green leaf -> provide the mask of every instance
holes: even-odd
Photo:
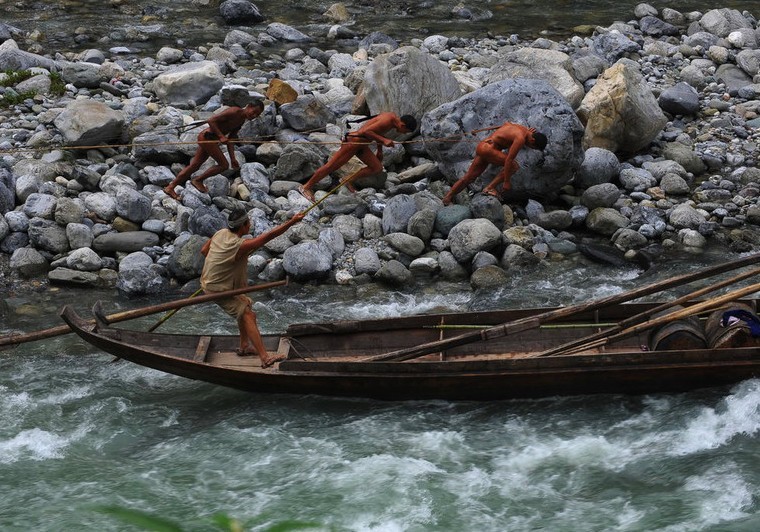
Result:
[[[96,508],[96,510],[116,518],[123,522],[131,524],[146,530],[157,532],[182,532],[182,528],[177,524],[162,518],[156,517],[142,511],[123,508],[116,506],[102,506]]]

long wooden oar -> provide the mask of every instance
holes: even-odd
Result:
[[[112,323],[124,321],[183,307],[204,303],[227,297],[276,287],[284,285],[288,282],[285,280],[244,287],[232,290],[205,295],[193,298],[186,298],[152,306],[125,311],[105,316],[105,321]],[[0,338],[0,347],[17,345],[23,343],[54,337],[72,332],[68,325],[63,325],[30,333],[14,335],[7,335]]]
[[[650,320],[644,323],[632,326],[623,330],[616,334],[610,335],[588,343],[583,346],[584,349],[588,349],[600,347],[608,344],[640,333],[653,328],[714,309],[747,295],[755,292],[760,291],[760,282],[740,289],[735,290],[726,294],[688,307]]]
[[[162,325],[165,322],[169,319],[175,314],[183,307],[177,307],[169,312],[155,323],[148,329],[148,332],[152,332]],[[203,290],[201,287],[192,294],[186,299],[192,299],[199,295]]]
[[[760,254],[754,254],[734,261],[696,271],[691,273],[673,277],[647,286],[597,300],[568,307],[557,309],[533,316],[519,319],[483,330],[464,334],[455,337],[422,344],[417,346],[370,357],[366,357],[363,361],[400,361],[413,359],[428,354],[479,341],[484,341],[505,336],[537,327],[545,323],[579,313],[596,310],[615,304],[626,302],[670,288],[697,280],[709,277],[755,263],[760,262]]]
[[[527,358],[549,356],[574,352],[592,342],[621,331],[629,327],[645,321],[651,317],[671,308],[695,299],[709,293],[751,277],[760,276],[760,269],[753,269],[730,279],[716,283],[690,293],[646,311],[627,318],[609,328],[599,332],[555,347],[537,354],[527,356]]]

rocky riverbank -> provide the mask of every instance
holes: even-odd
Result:
[[[543,261],[563,261],[585,250],[589,242],[607,244],[630,259],[664,260],[673,252],[697,253],[714,243],[742,253],[759,247],[760,33],[754,16],[729,9],[687,13],[640,4],[632,21],[581,30],[569,40],[522,42],[516,35],[472,40],[436,35],[404,44],[378,32],[357,40],[352,54],[312,46],[312,35],[275,22],[258,35],[232,28],[222,43],[191,49],[162,48],[154,57],[139,56],[122,47],[68,54],[24,50],[28,37],[5,27],[0,33],[0,70],[29,71],[21,80],[1,73],[0,154],[0,251],[8,258],[4,280],[47,278],[48,282],[81,286],[115,286],[128,295],[159,293],[197,279],[202,264],[199,250],[207,238],[224,225],[226,212],[238,203],[247,208],[256,234],[311,206],[296,190],[340,144],[349,120],[384,111],[417,116],[421,127],[384,152],[385,173],[365,179],[356,195],[343,191],[330,195],[298,225],[249,259],[250,279],[330,283],[382,282],[395,287],[411,286],[417,278],[468,281],[475,288],[498,286],[517,269],[540,267]],[[208,194],[186,186],[176,201],[162,191],[193,154],[201,121],[225,105],[241,105],[264,98],[266,111],[240,131],[240,174],[208,178]],[[476,193],[496,172],[492,169],[447,207],[440,200],[466,169],[483,134],[473,131],[508,121],[530,125],[549,136],[546,151],[522,150],[512,193],[501,200]],[[338,3],[325,14],[331,39],[348,37]],[[248,1],[223,2],[225,20],[232,26],[247,15]],[[355,171],[361,163],[353,161],[333,176],[337,180]],[[319,201],[336,182],[324,179],[316,196]]]

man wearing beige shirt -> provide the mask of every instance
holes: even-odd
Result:
[[[228,228],[219,230],[202,247],[201,252],[205,257],[200,283],[204,293],[215,293],[248,286],[247,260],[250,254],[281,234],[296,223],[303,219],[305,212],[299,213],[286,222],[256,237],[248,239],[243,237],[250,233],[251,223],[246,211],[241,208],[232,211],[228,217]],[[240,347],[238,354],[242,356],[258,355],[263,368],[267,368],[280,361],[282,357],[269,356],[264,345],[257,323],[256,316],[251,307],[252,300],[244,295],[237,295],[215,301],[230,315],[236,318],[240,333]]]

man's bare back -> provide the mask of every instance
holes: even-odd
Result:
[[[366,166],[344,181],[349,190],[354,191],[351,181],[382,171],[382,146],[390,147],[394,146],[394,140],[382,136],[394,128],[401,133],[406,133],[416,129],[416,121],[413,117],[406,115],[401,117],[391,112],[384,112],[367,120],[358,130],[347,133],[346,137],[340,148],[335,152],[323,166],[318,169],[305,184],[299,187],[299,191],[309,200],[314,201],[313,186],[329,174],[345,165],[354,156],[358,157]],[[378,144],[377,151],[373,153],[369,145],[372,141]]]
[[[473,132],[494,130],[494,132],[477,145],[475,157],[465,175],[457,181],[443,199],[445,205],[450,204],[458,193],[464,189],[485,171],[490,164],[502,166],[502,169],[494,179],[483,189],[483,193],[489,195],[497,195],[496,187],[502,183],[502,191],[510,190],[511,186],[510,178],[519,168],[516,158],[520,150],[525,146],[541,150],[545,148],[547,140],[545,135],[523,125],[507,122],[499,126],[481,129]],[[502,152],[508,148],[508,153]]]

